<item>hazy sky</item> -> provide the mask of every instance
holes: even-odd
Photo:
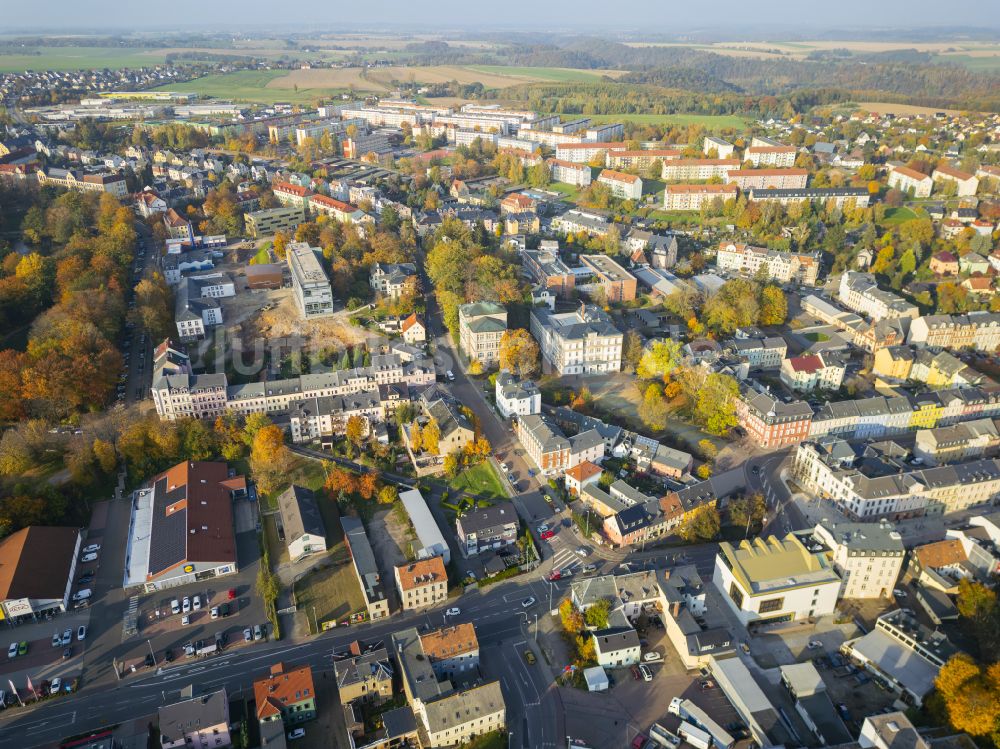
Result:
[[[688,29],[709,30],[721,23],[732,29],[782,26],[789,31],[813,29],[951,27],[1000,28],[1000,2],[993,0],[845,0],[716,0],[705,4],[688,0],[633,0],[619,4],[593,0],[372,0],[366,3],[349,0],[296,0],[284,4],[268,0],[171,0],[165,3],[127,2],[123,0],[5,0],[4,25],[7,31],[26,28],[89,31],[113,28],[193,28],[261,25],[284,29],[299,22],[305,27],[334,29],[348,23],[387,27],[408,24],[442,28],[477,27],[482,30],[517,27],[565,31],[578,27],[646,30],[652,33],[671,33]]]

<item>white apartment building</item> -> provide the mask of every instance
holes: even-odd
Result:
[[[506,370],[502,370],[496,377],[495,396],[497,408],[505,419],[515,415],[521,416],[541,413],[541,396],[540,391],[535,383],[529,380],[522,380]]]
[[[594,142],[605,142],[615,140],[621,140],[624,136],[624,126],[620,123],[606,123],[604,124],[592,125],[585,130],[584,140]]]
[[[701,184],[672,184],[666,186],[664,193],[664,209],[670,211],[696,211],[701,209],[703,205],[712,203],[717,198],[723,201],[736,198],[738,193],[737,185]]]
[[[333,315],[333,293],[329,280],[318,258],[321,253],[320,248],[312,248],[305,242],[295,242],[287,246],[287,261],[290,269],[293,291],[300,313],[306,319]]]
[[[765,146],[751,146],[746,149],[744,160],[752,163],[754,167],[766,166],[777,167],[793,167],[796,158],[797,150],[794,146],[773,145]]]
[[[804,392],[816,390],[836,390],[840,388],[845,372],[845,365],[832,352],[823,354],[811,354],[783,359],[780,370],[780,379],[787,386],[793,390]]]
[[[810,551],[795,534],[790,533],[783,540],[773,536],[742,541],[737,548],[727,542],[721,543],[716,557],[713,583],[744,626],[795,621],[827,615],[834,612],[841,587],[841,580],[823,553]]]
[[[812,286],[816,285],[820,261],[818,253],[804,254],[785,252],[747,245],[742,243],[720,242],[716,255],[716,264],[719,270],[737,271],[754,277],[761,268],[766,268],[768,277],[782,283],[798,283]]]
[[[550,176],[552,181],[564,183],[580,187],[588,186],[592,180],[592,175],[591,168],[585,164],[580,164],[568,161],[564,161],[557,159],[549,159],[547,162],[550,169]]]
[[[811,538],[805,541],[811,552],[817,543],[824,548],[835,570],[842,579],[840,598],[858,599],[875,598],[890,598],[897,580],[902,572],[905,556],[905,550],[901,534],[887,521],[875,523],[835,523],[824,520],[813,529]]]
[[[993,352],[1000,348],[1000,313],[978,311],[963,315],[933,315],[917,317],[911,324],[907,336],[907,343],[920,347],[928,346],[951,349],[974,348],[980,351]]]
[[[949,166],[939,166],[932,173],[932,179],[936,181],[940,180],[955,183],[958,197],[970,197],[975,195],[978,190],[979,180],[975,175],[967,173]]]
[[[603,162],[606,158],[607,153],[611,150],[627,150],[626,145],[620,142],[616,143],[606,142],[560,142],[556,146],[556,159],[574,163],[587,164],[599,157]]]
[[[430,121],[430,116],[419,112],[407,111],[401,109],[381,108],[348,108],[343,110],[341,115],[344,120],[362,120],[370,127],[392,127],[401,128],[403,124],[415,127],[425,121]]]
[[[713,149],[716,153],[716,158],[724,159],[728,159],[733,157],[735,150],[735,146],[731,143],[723,139],[711,136],[705,136],[703,143],[703,152],[707,157]]]
[[[740,168],[740,161],[736,159],[716,158],[718,159],[677,159],[662,162],[661,179],[668,181],[699,181],[717,178],[725,180],[729,172]]]
[[[882,518],[900,518],[933,513],[952,513],[980,503],[994,500],[1000,493],[1000,459],[984,459],[952,465],[922,468],[884,458],[870,458],[862,468],[854,467],[858,457],[846,442],[836,438],[824,438],[814,442],[803,442],[796,450],[793,465],[793,474],[804,489],[818,493],[822,499],[831,501],[839,510],[855,520],[870,522]],[[884,470],[872,470],[877,463],[882,463]]]
[[[762,189],[772,188],[781,189],[802,189],[807,186],[808,176],[808,170],[796,168],[786,168],[784,169],[737,169],[729,170],[724,178],[728,182],[736,184],[741,190],[746,191],[753,188]]]
[[[673,149],[641,149],[639,150],[613,150],[608,152],[606,158],[606,166],[615,169],[647,169],[656,163],[680,159],[683,152]]]
[[[608,186],[615,198],[637,200],[641,199],[643,186],[642,180],[638,176],[616,171],[609,169],[603,169],[599,175],[597,181]]]
[[[456,146],[471,146],[477,139],[485,144],[497,145],[499,137],[498,133],[488,132],[483,132],[480,130],[456,129],[450,131],[450,134],[454,135],[454,142]]]
[[[915,320],[920,314],[916,306],[907,302],[895,294],[879,288],[873,275],[851,271],[846,271],[841,278],[838,294],[839,301],[851,310],[865,315],[875,322],[883,319],[908,317]]]
[[[535,308],[531,310],[530,331],[539,344],[543,361],[543,370],[561,375],[618,372],[621,368],[623,335],[614,325],[608,315],[596,306],[581,305],[576,311],[565,313],[555,313],[545,308]]]
[[[507,329],[507,311],[503,306],[492,302],[479,302],[459,306],[460,350],[470,361],[478,361],[486,367],[499,361],[500,340]]]
[[[891,168],[887,182],[889,187],[900,190],[905,193],[912,190],[914,198],[925,198],[931,195],[934,182],[931,177],[901,165]]]

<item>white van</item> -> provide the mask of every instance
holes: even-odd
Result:
[[[72,601],[81,601],[88,600],[92,595],[92,590],[89,588],[85,588],[87,589],[80,590],[72,596]]]

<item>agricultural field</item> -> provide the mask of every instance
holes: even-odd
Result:
[[[616,70],[598,70],[544,67],[526,67],[491,65],[466,66],[466,69],[480,73],[525,79],[542,82],[595,82],[601,80],[604,76],[615,78],[623,75],[628,71]]]
[[[852,108],[872,112],[877,112],[881,114],[906,115],[932,115],[937,112],[943,112],[949,115],[957,115],[961,114],[960,110],[936,108],[884,102],[859,102]]]
[[[49,47],[39,49],[40,54],[0,54],[0,72],[17,72],[27,70],[54,70],[58,71],[149,66],[164,63],[166,51],[159,49],[126,49],[103,47]]]
[[[179,83],[173,82],[157,88],[180,92],[196,93],[205,97],[228,99],[258,103],[272,103],[276,101],[290,101],[294,103],[312,103],[317,99],[334,93],[334,89],[304,89],[297,91],[290,87],[288,89],[270,88],[268,83],[287,74],[285,71],[236,71],[236,72],[206,76],[190,81]]]
[[[564,112],[563,116],[567,118],[589,116],[596,124],[611,122],[632,122],[644,124],[666,124],[684,126],[695,124],[701,125],[711,131],[720,131],[726,129],[746,129],[749,125],[749,121],[745,118],[734,115],[664,114],[627,114],[583,115]]]

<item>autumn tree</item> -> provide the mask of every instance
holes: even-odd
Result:
[[[393,485],[385,485],[379,490],[378,497],[378,502],[382,504],[391,505],[399,499],[399,493],[397,487]]]
[[[587,608],[584,614],[585,621],[588,626],[598,629],[603,629],[607,628],[610,611],[610,602],[606,599],[602,598]]]
[[[345,437],[356,447],[360,447],[367,433],[367,423],[366,419],[358,415],[353,415],[347,419],[345,427]]]
[[[685,540],[689,542],[713,540],[719,533],[721,526],[721,520],[717,509],[713,506],[706,505],[699,508],[690,520],[679,529],[678,534]]]
[[[729,513],[731,525],[740,528],[749,529],[749,533],[755,533],[759,531],[763,524],[766,514],[766,504],[764,496],[758,492],[748,496],[734,499],[729,502]]]
[[[254,437],[250,455],[250,467],[260,491],[265,494],[270,494],[276,490],[282,482],[291,462],[291,454],[284,442],[284,431],[278,426],[273,424],[261,428]]]
[[[998,733],[997,725],[1000,718],[1000,664],[996,663],[986,666],[979,665],[968,654],[960,653],[951,658],[939,671],[934,683],[943,701],[950,725],[956,730],[966,732],[973,736],[983,737]]]
[[[363,500],[369,500],[377,494],[378,486],[378,478],[376,473],[361,473],[356,482],[356,492]]]
[[[14,349],[0,350],[0,422],[11,422],[22,418],[27,412],[27,405],[23,396],[22,371],[28,361],[26,355]]]
[[[439,455],[440,427],[435,419],[430,419],[423,429],[421,439],[424,451],[432,455]]]
[[[423,448],[423,440],[422,431],[419,424],[415,421],[410,424],[409,431],[409,436],[410,446],[414,453],[419,453]]]
[[[637,368],[637,374],[640,378],[647,379],[667,377],[678,366],[682,358],[681,343],[672,339],[667,338],[653,342],[642,355]]]
[[[622,358],[623,368],[629,372],[636,370],[643,355],[643,341],[641,336],[635,331],[630,329],[626,331],[623,337]]]
[[[335,497],[352,494],[356,492],[358,487],[357,478],[355,474],[345,468],[327,463],[327,474],[324,484],[324,488],[330,496]]]
[[[723,435],[738,423],[735,410],[735,403],[739,393],[739,388],[735,379],[731,376],[719,373],[709,373],[698,391],[694,409],[694,414],[699,423],[703,424],[706,430],[712,434]]]
[[[781,325],[785,323],[788,314],[787,301],[784,293],[778,286],[768,285],[761,290],[760,299],[759,324],[764,325]]]
[[[563,628],[566,633],[574,635],[580,633],[584,627],[584,621],[583,616],[571,600],[567,598],[559,605],[559,612]]]
[[[664,397],[662,386],[655,382],[651,382],[646,388],[642,401],[639,406],[638,413],[640,418],[646,426],[655,431],[660,431],[665,428],[667,420],[667,403]]]
[[[135,287],[135,308],[129,317],[140,327],[149,332],[152,338],[157,341],[168,337],[174,327],[174,299],[172,290],[162,275],[157,272],[148,279],[141,280]]]
[[[537,343],[527,330],[519,328],[512,330],[507,330],[501,336],[499,352],[499,364],[501,369],[506,369],[517,374],[523,378],[530,378],[538,372],[539,366],[539,347]]]
[[[444,457],[443,468],[445,476],[449,479],[453,479],[457,477],[461,470],[462,465],[460,457],[457,452],[451,452]]]

